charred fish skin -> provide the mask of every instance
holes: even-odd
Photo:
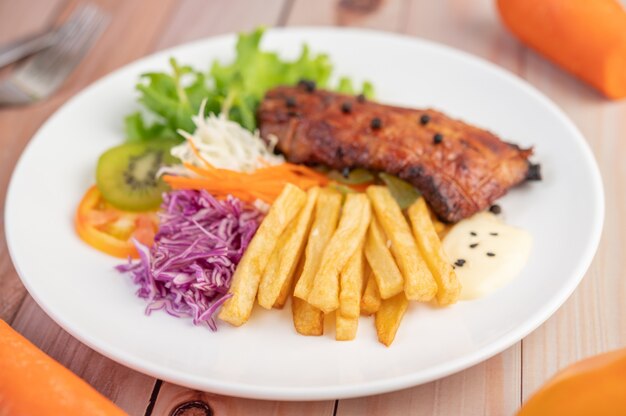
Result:
[[[306,88],[301,85],[293,87],[281,86],[268,91],[259,107],[257,115],[262,137],[267,138],[272,135],[278,139],[277,147],[290,162],[313,165],[321,164],[338,170],[357,167],[391,173],[411,183],[419,189],[438,217],[447,222],[456,222],[488,207],[510,188],[528,179],[540,178],[539,168],[529,162],[532,151],[503,141],[491,132],[449,117],[433,109],[419,110],[386,105],[348,95],[317,89]]]

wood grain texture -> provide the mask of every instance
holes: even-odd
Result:
[[[63,5],[64,0],[34,0],[28,3],[4,1],[0,3],[0,44],[7,42],[45,30],[53,24],[55,17],[55,10]],[[4,212],[4,201],[9,179],[15,163],[28,137],[23,132],[24,125],[11,122],[13,114],[0,110],[0,212]],[[4,215],[0,219],[0,318],[10,322],[13,318],[26,293],[17,276],[8,254],[5,236]],[[0,73],[0,80],[10,74],[10,67]],[[41,13],[32,14],[32,8],[37,8]]]
[[[626,102],[611,102],[604,99],[597,92],[533,53],[529,51],[525,67],[525,77],[558,104],[574,122],[588,141],[599,165],[603,179],[606,199],[605,222],[602,239],[596,256],[582,283],[562,308],[542,326],[523,340],[523,399],[525,400],[558,370],[582,358],[626,346],[626,329],[624,297],[626,293],[626,281],[624,274],[626,243],[626,221],[624,217],[626,210],[626,197],[623,190],[626,185],[626,141],[624,137],[626,130]]]
[[[216,415],[242,416],[251,415],[276,416],[287,415],[310,416],[333,416],[334,401],[310,402],[281,402],[233,398],[206,393],[188,389],[168,383],[164,383],[154,406],[153,415],[169,415],[183,404],[196,401],[203,403],[207,403]],[[180,412],[179,416],[193,416],[192,411]],[[204,416],[202,412],[196,410],[197,414]]]

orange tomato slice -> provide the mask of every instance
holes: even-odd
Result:
[[[133,243],[132,238],[149,247],[153,244],[154,238],[158,228],[158,218],[155,211],[145,212],[129,212],[117,209],[104,200],[97,186],[92,186],[83,197],[76,212],[75,221],[76,232],[82,240],[91,246],[101,251],[116,257],[125,258],[138,258],[139,255]]]

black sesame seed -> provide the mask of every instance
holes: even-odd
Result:
[[[422,114],[420,118],[420,124],[423,125],[427,125],[430,120],[430,116],[427,114]]]
[[[352,109],[352,105],[351,102],[345,101],[347,102],[343,102],[341,106],[341,111],[346,114],[351,113]]]
[[[380,129],[382,126],[382,122],[380,118],[376,117],[371,120],[370,127],[373,129]]]
[[[477,236],[477,233],[473,231],[471,231],[470,234],[472,236]]]
[[[342,171],[342,175],[344,178],[348,178],[350,173],[350,168],[348,167],[344,167]]]
[[[364,94],[358,94],[356,97],[357,101],[360,103],[364,103],[366,100],[366,98]]]
[[[288,108],[292,108],[296,106],[296,100],[295,98],[290,96],[286,98],[286,105]]]
[[[469,247],[473,249],[474,248],[478,246],[480,244],[476,243],[472,243],[474,244],[470,244]]]
[[[498,236],[498,233],[496,232],[490,232],[489,234],[492,236]]]
[[[457,259],[455,263],[454,264],[455,266],[462,267],[465,263],[466,261],[463,259]]]
[[[494,257],[495,255],[495,253],[491,252],[487,252],[486,255],[490,257]]]
[[[491,206],[490,205],[489,211],[492,213],[497,215],[501,213],[502,211],[501,207],[499,205],[495,204]]]
[[[308,92],[312,92],[314,91],[316,87],[316,83],[313,81],[304,79],[299,81],[298,85],[302,87]]]
[[[433,136],[433,140],[434,144],[440,144],[443,140],[443,135],[439,133],[437,133]]]

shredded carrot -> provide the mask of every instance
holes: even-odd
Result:
[[[272,203],[282,191],[286,184],[290,183],[306,190],[312,187],[326,185],[329,181],[326,176],[305,166],[288,163],[277,165],[269,165],[261,168],[251,173],[245,173],[224,169],[217,168],[201,157],[199,153],[192,143],[191,148],[202,162],[205,167],[199,167],[188,164],[183,165],[199,177],[187,177],[166,175],[162,178],[174,189],[202,189],[206,190],[219,199],[232,195],[246,202],[253,202],[256,198],[268,203]]]

